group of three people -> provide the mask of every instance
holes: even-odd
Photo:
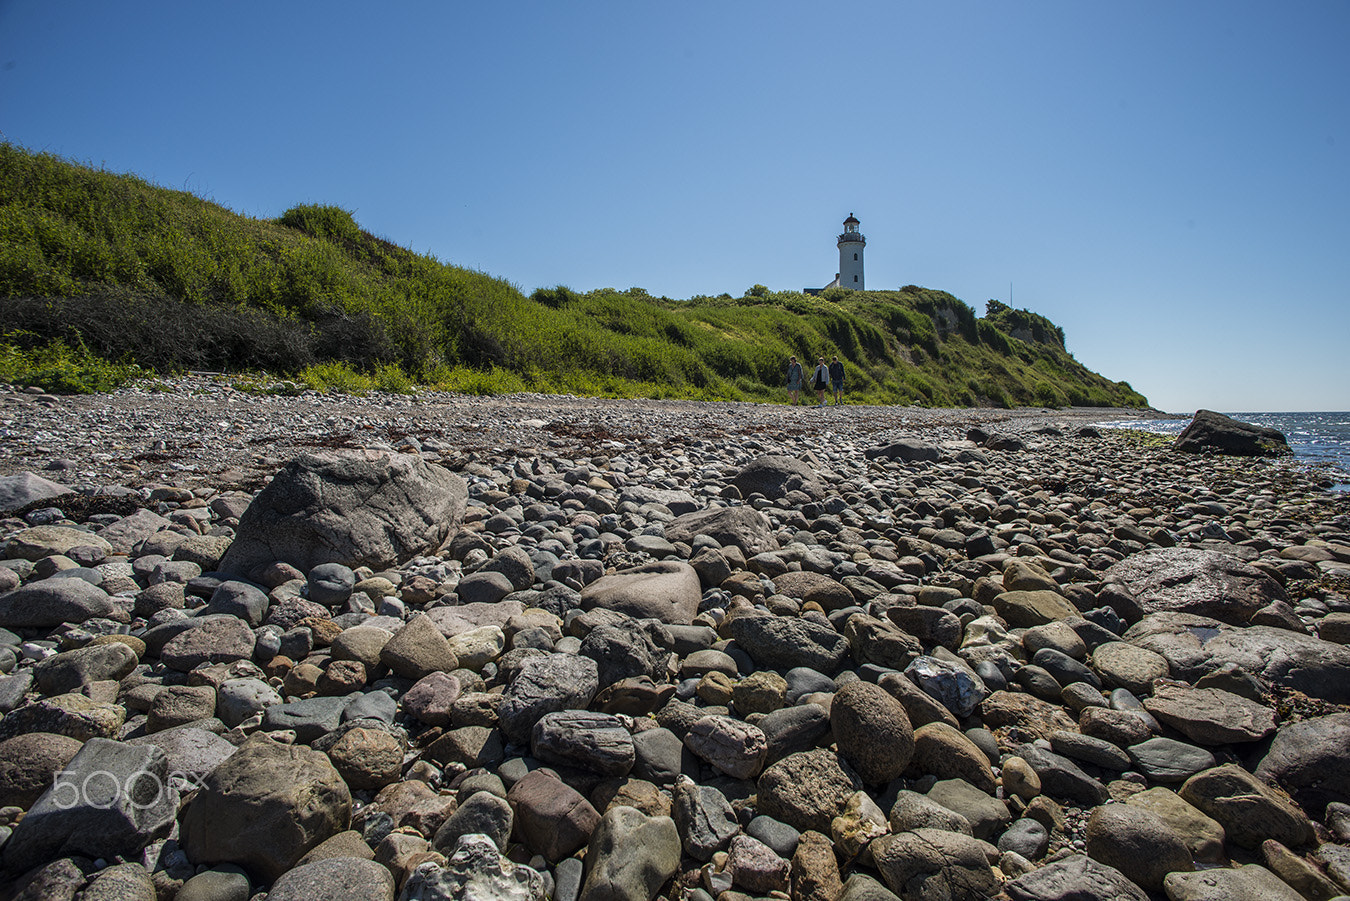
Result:
[[[833,391],[834,405],[840,405],[844,380],[844,367],[836,354],[827,367],[824,356],[818,357],[818,364],[813,373],[811,388],[817,392],[820,407],[826,405],[825,393],[828,388]],[[787,387],[792,405],[798,405],[803,379],[803,368],[794,355],[789,360],[787,375]]]

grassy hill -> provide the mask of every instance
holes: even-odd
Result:
[[[786,358],[838,354],[847,364],[851,401],[935,405],[1031,405],[1143,406],[1147,402],[1126,383],[1110,381],[1086,369],[1065,351],[1063,331],[1041,316],[991,301],[985,317],[945,292],[910,286],[894,291],[829,290],[819,297],[755,286],[740,297],[656,298],[637,288],[579,293],[560,286],[526,296],[509,282],[402,248],[361,230],[348,212],[332,206],[299,205],[275,220],[248,218],[192,195],[0,143],[0,380],[34,382],[56,390],[102,389],[142,370],[258,372],[294,377],[316,386],[406,388],[414,382],[476,392],[524,390],[622,396],[781,400]]]

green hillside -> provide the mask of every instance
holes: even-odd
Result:
[[[818,297],[755,286],[739,297],[656,298],[637,288],[579,293],[560,286],[526,296],[505,280],[440,262],[362,231],[348,212],[330,206],[297,206],[275,220],[247,218],[195,196],[0,143],[0,380],[38,382],[55,389],[101,388],[141,369],[267,372],[322,385],[405,387],[412,382],[480,392],[522,390],[630,396],[781,400],[786,358],[837,354],[848,364],[850,400],[875,403],[1142,406],[1147,402],[1127,385],[1090,372],[1065,351],[1063,332],[1043,317],[991,301],[985,318],[948,293],[911,286],[895,291],[830,290]]]

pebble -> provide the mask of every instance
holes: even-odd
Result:
[[[1265,890],[1271,871],[1252,865],[1188,872],[1255,852],[1284,877],[1311,880],[1303,854],[1350,873],[1349,854],[1325,838],[1350,836],[1350,725],[1343,724],[1350,504],[1292,462],[1182,456],[1114,432],[1084,433],[1074,427],[1112,413],[843,408],[806,412],[769,405],[607,401],[544,396],[248,396],[204,377],[184,377],[163,396],[135,388],[40,406],[0,389],[6,431],[0,473],[35,472],[59,454],[68,491],[35,498],[37,516],[0,519],[0,699],[0,783],[18,804],[3,863],[51,864],[59,851],[16,814],[56,803],[56,774],[81,747],[153,756],[201,790],[190,804],[117,827],[86,851],[142,861],[154,885],[295,897],[445,897],[470,881],[503,898],[650,901],[667,886],[824,900],[881,901],[923,890],[955,897],[1033,897],[1094,885],[1114,897],[1201,896],[1199,876],[1223,872],[1231,894]],[[326,445],[381,454],[403,450],[454,473],[466,487],[445,542],[395,560],[277,561],[220,575],[253,496],[290,458]],[[93,897],[142,876],[129,862],[101,882],[76,869],[49,877]],[[359,843],[337,858],[301,859],[336,836]],[[1160,595],[1148,567],[1184,580],[1183,598]],[[1008,440],[975,451],[965,434],[975,424]],[[245,819],[258,825],[227,835],[202,823]],[[305,796],[318,806],[299,834],[293,812]],[[1225,608],[1209,594],[1236,587],[1242,603]],[[799,430],[824,439],[803,458]],[[151,434],[164,446],[138,460]]]

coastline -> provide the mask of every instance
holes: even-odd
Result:
[[[0,519],[0,777],[54,732],[101,753],[126,747],[202,786],[187,805],[168,797],[159,819],[79,840],[79,855],[126,862],[102,871],[52,839],[62,821],[24,812],[50,809],[56,786],[38,776],[0,820],[0,894],[30,878],[74,892],[116,869],[167,896],[199,876],[240,881],[243,896],[364,880],[382,901],[416,880],[454,879],[457,851],[541,901],[549,883],[556,901],[587,901],[583,880],[636,861],[656,875],[636,900],[709,901],[733,887],[748,897],[793,892],[792,874],[860,892],[908,891],[916,841],[946,849],[928,879],[970,888],[962,899],[1033,897],[1036,880],[1117,880],[1113,898],[1204,868],[1272,860],[1221,805],[1217,840],[1197,815],[1133,814],[1146,790],[1194,797],[1238,769],[1243,793],[1279,811],[1286,846],[1350,854],[1350,829],[1298,775],[1325,769],[1350,786],[1350,765],[1330,738],[1350,711],[1350,501],[1291,460],[1180,454],[1147,434],[1084,428],[1105,419],[1159,418],[1156,411],[815,407],[537,396],[256,396],[197,378],[158,392],[137,388],[90,398],[0,394],[0,476],[29,471],[84,491],[28,504],[28,517]],[[382,568],[338,563],[307,569],[270,556],[223,576],[234,543],[263,545],[244,520],[256,492],[295,456],[333,448],[413,453],[456,474],[466,498],[435,539]],[[268,805],[308,797],[304,838],[230,786],[252,780],[274,787]],[[1112,842],[1131,840],[1142,816],[1168,853],[1111,857]],[[308,520],[334,532],[333,480]],[[193,830],[203,819],[259,823],[249,830]],[[737,516],[735,529],[686,521],[712,512]],[[973,427],[1005,439],[995,450],[967,438]],[[45,612],[77,584],[76,608]],[[656,578],[625,594],[634,575]]]

